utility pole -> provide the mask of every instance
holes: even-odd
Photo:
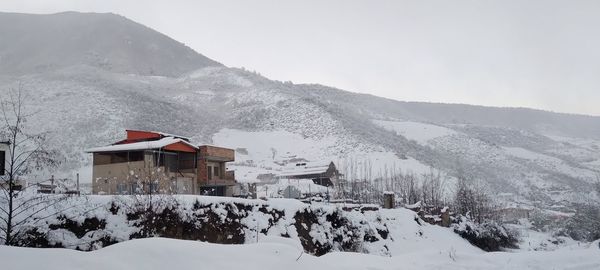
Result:
[[[76,187],[78,196],[80,196],[80,184],[79,177],[79,173],[77,173],[76,176]]]

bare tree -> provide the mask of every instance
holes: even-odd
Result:
[[[0,97],[0,108],[2,112],[2,127],[0,131],[0,139],[8,141],[9,145],[7,164],[4,174],[0,182],[0,186],[2,190],[2,197],[0,197],[0,219],[1,223],[0,230],[0,239],[7,245],[16,245],[20,232],[19,227],[28,223],[37,215],[58,202],[57,200],[48,201],[50,196],[28,196],[27,191],[35,185],[26,186],[24,177],[33,171],[51,168],[58,165],[55,153],[46,148],[46,133],[33,133],[29,132],[26,125],[28,120],[33,114],[27,112],[25,106],[26,97],[20,85],[16,90],[10,89],[7,94]]]
[[[443,199],[445,187],[445,181],[442,176],[441,172],[435,173],[433,167],[428,174],[424,174],[421,187],[423,195],[422,201],[428,205],[434,207],[444,207]]]
[[[454,205],[456,212],[469,218],[478,223],[480,223],[493,218],[493,206],[490,198],[481,184],[467,179],[463,177],[459,177],[458,179]]]

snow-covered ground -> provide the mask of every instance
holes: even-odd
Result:
[[[429,141],[441,137],[450,136],[458,133],[451,129],[436,125],[429,124],[416,122],[406,121],[392,121],[374,120],[373,122],[378,125],[388,130],[396,132],[396,134],[403,136],[407,139],[416,141],[422,145],[426,145]]]
[[[550,252],[496,253],[468,252],[457,250],[449,250],[445,252],[433,252],[426,250],[415,250],[392,258],[352,253],[331,253],[320,257],[316,257],[303,253],[298,242],[289,239],[269,237],[258,243],[246,245],[221,245],[190,241],[155,238],[128,241],[89,253],[63,249],[37,249],[0,246],[0,261],[3,269],[17,270],[22,269],[41,269],[54,270],[85,269],[95,270],[116,269],[141,269],[145,270],[178,268],[185,269],[244,269],[248,270],[293,269],[421,269],[559,269],[585,270],[600,269],[600,250],[597,242],[589,246],[576,250],[563,250]]]
[[[216,230],[210,231],[211,237],[218,234],[224,237],[242,237],[234,242],[220,242],[216,243],[254,243],[263,238],[283,235],[332,247],[323,252],[348,250],[385,256],[393,256],[409,252],[428,250],[434,252],[445,252],[449,250],[456,250],[468,252],[482,252],[449,229],[417,221],[415,212],[405,209],[359,210],[356,205],[320,203],[306,204],[294,199],[251,200],[247,199],[189,195],[165,196],[154,195],[152,199],[155,212],[160,215],[170,213],[169,226],[175,228],[192,219],[195,225],[186,227],[187,231],[196,233],[183,239],[208,240],[199,236],[208,234],[212,225],[236,228],[225,231]],[[26,223],[36,227],[36,231],[53,246],[85,250],[93,250],[106,246],[101,240],[106,238],[117,243],[140,237],[132,237],[142,231],[143,221],[135,218],[138,207],[144,207],[150,198],[126,196],[103,196],[89,195],[78,197],[70,197],[49,209],[40,209],[35,215],[45,222],[30,220]],[[145,237],[157,236],[183,237],[164,231],[161,226],[154,234],[140,236]],[[93,227],[87,226],[86,220],[97,219],[103,226]],[[82,227],[72,228],[63,226],[67,221]],[[342,242],[351,243],[352,247],[339,246]],[[304,246],[310,252],[316,252],[309,247]],[[60,215],[51,215],[55,211],[59,211]],[[270,213],[271,209],[278,213]]]

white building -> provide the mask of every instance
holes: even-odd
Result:
[[[339,178],[340,174],[333,162],[301,162],[303,163],[290,164],[276,177],[279,179],[308,179],[312,180],[315,184],[328,187],[332,187]]]

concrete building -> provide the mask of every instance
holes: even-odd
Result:
[[[93,154],[92,194],[146,194],[150,193],[171,194],[200,194],[220,196],[231,196],[233,192],[233,187],[236,183],[234,173],[226,171],[226,162],[234,161],[234,150],[208,145],[198,146],[191,144],[189,138],[181,136],[159,132],[135,130],[127,130],[127,138],[108,146],[89,149],[86,151]]]

